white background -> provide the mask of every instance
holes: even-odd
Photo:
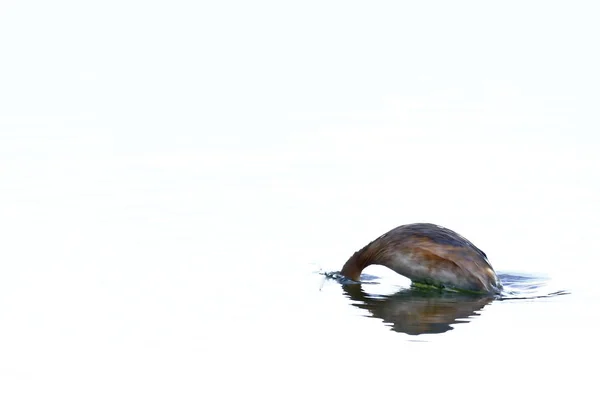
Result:
[[[599,183],[599,96],[598,7],[592,2],[377,2],[339,1],[271,2],[1,1],[0,6],[0,397],[5,398],[213,398],[230,395],[392,396],[431,387],[432,391],[506,395],[512,389],[533,397],[592,385],[576,368],[561,369],[598,353],[595,341]],[[428,344],[407,342],[370,319],[356,319],[339,293],[332,289],[316,295],[315,266],[336,271],[354,250],[398,224],[429,221],[453,228],[484,249],[497,270],[547,274],[558,287],[573,290],[571,298],[545,308],[545,302],[492,308],[485,316]],[[442,353],[461,367],[449,369],[431,361]]]

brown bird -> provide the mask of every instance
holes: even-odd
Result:
[[[368,266],[374,264],[385,266],[417,283],[425,284],[445,288],[477,292],[500,293],[502,286],[494,270],[488,261],[485,253],[465,238],[451,230],[437,225],[426,223],[419,223],[399,226],[376,239],[352,255],[345,264],[340,273],[351,280],[358,281],[363,270]]]

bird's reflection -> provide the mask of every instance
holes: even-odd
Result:
[[[351,299],[354,306],[366,310],[374,317],[380,319],[394,331],[406,333],[410,335],[417,335],[427,333],[442,333],[453,329],[452,324],[469,322],[469,318],[478,315],[478,311],[494,300],[494,297],[477,295],[447,292],[413,287],[403,289],[392,295],[376,295],[365,292],[361,284],[348,284],[343,286],[344,294]]]

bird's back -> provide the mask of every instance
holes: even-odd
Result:
[[[486,254],[465,238],[451,230],[434,224],[424,223],[418,223],[400,226],[384,234],[370,243],[350,258],[343,269],[354,275],[370,264],[378,264],[383,265],[408,278],[415,282],[425,283],[437,286],[476,291],[491,292],[500,292],[500,283],[492,267],[487,259]]]

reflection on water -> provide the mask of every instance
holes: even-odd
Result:
[[[547,278],[512,274],[498,274],[504,286],[503,295],[496,296],[485,294],[479,295],[454,292],[432,288],[425,288],[413,286],[401,289],[391,295],[374,294],[369,292],[368,288],[373,284],[377,284],[376,277],[367,276],[363,283],[356,283],[348,280],[335,273],[324,273],[328,277],[338,280],[342,285],[344,293],[351,301],[352,305],[369,312],[369,316],[380,319],[393,330],[411,335],[443,333],[453,329],[452,325],[460,323],[467,323],[474,317],[480,315],[485,306],[496,300],[519,300],[526,299],[530,300],[568,294],[567,291],[544,292],[549,281]]]
[[[452,324],[468,322],[468,318],[473,316],[486,305],[493,301],[494,297],[468,295],[430,289],[425,289],[413,287],[401,290],[393,295],[372,295],[366,292],[360,284],[349,284],[343,286],[344,292],[352,301],[353,305],[362,309],[368,310],[373,317],[382,319],[384,323],[390,325],[392,330],[413,335],[428,333],[442,333],[452,329]]]

